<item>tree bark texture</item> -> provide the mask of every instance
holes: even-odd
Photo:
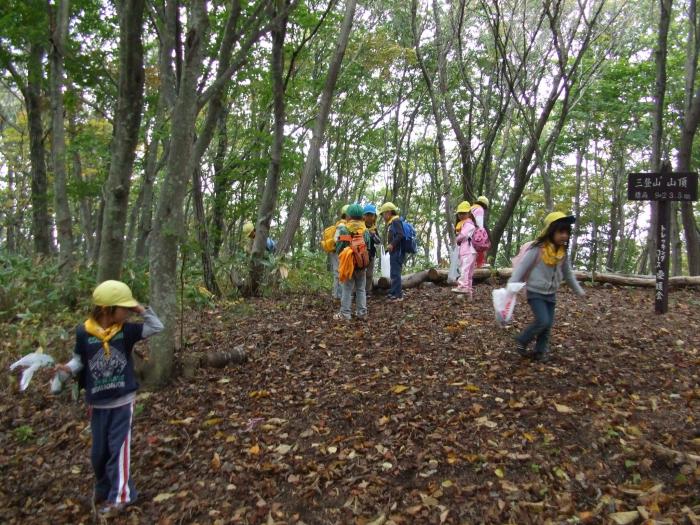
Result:
[[[197,112],[197,84],[201,71],[205,41],[209,24],[205,0],[192,0],[187,18],[188,25],[185,43],[185,54],[179,82],[179,88],[172,113],[170,146],[165,175],[160,191],[154,224],[149,243],[150,281],[151,303],[163,322],[165,329],[151,340],[152,366],[146,371],[146,382],[152,385],[162,385],[168,381],[173,371],[177,321],[177,304],[176,283],[178,246],[183,233],[184,221],[184,199],[192,167],[191,163],[195,123]]]
[[[34,241],[34,251],[40,255],[49,255],[51,251],[51,242],[50,231],[51,223],[48,210],[48,184],[45,159],[44,133],[42,122],[41,95],[42,63],[45,52],[44,48],[37,44],[31,44],[30,49],[27,73],[27,84],[23,91],[27,112],[30,146],[31,175],[32,230]]]
[[[284,136],[285,112],[284,57],[284,46],[288,16],[276,16],[279,10],[284,8],[284,0],[277,0],[277,9],[271,9],[271,16],[275,21],[272,27],[272,44],[270,68],[272,81],[274,116],[274,125],[269,167],[255,227],[256,234],[253,243],[250,264],[249,279],[251,295],[258,295],[264,271],[263,259],[266,253],[266,244],[269,234],[270,225],[278,197]]]
[[[104,208],[101,241],[98,262],[98,283],[107,279],[119,279],[123,265],[125,242],[125,233],[131,178],[138,138],[143,106],[144,74],[144,61],[142,37],[145,0],[123,0],[117,3],[119,13],[120,31],[119,62],[120,66],[117,105],[115,113],[109,174],[103,190],[105,204]]]
[[[49,6],[49,17],[51,21],[50,72],[50,94],[52,125],[51,153],[54,182],[54,197],[57,235],[59,246],[59,267],[62,275],[67,276],[72,272],[73,260],[73,243],[71,213],[67,194],[66,155],[63,94],[64,76],[64,62],[65,44],[68,28],[69,8],[70,0],[60,0],[53,6]]]
[[[296,192],[295,198],[290,209],[286,225],[277,247],[277,253],[285,253],[291,248],[294,237],[299,225],[316,167],[334,92],[351,31],[356,7],[356,0],[346,0],[344,17],[341,27],[320,100],[318,113],[314,123],[311,141],[303,169],[302,177]]]

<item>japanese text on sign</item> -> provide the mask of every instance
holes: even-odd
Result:
[[[630,173],[628,176],[628,200],[647,200],[692,201],[697,200],[697,189],[698,179],[696,173],[668,173],[664,174],[656,173]]]

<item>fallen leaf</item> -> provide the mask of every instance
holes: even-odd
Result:
[[[156,496],[153,499],[154,502],[159,503],[167,500],[170,499],[175,496],[175,495],[176,494],[164,492],[166,493],[160,493]]]
[[[221,460],[219,454],[215,452],[210,463],[211,467],[214,471],[218,471],[220,469],[221,465]]]
[[[608,516],[615,524],[620,525],[628,525],[634,523],[640,517],[639,512],[635,510],[636,511],[619,512],[613,513]]]
[[[405,385],[402,385],[398,384],[393,386],[390,390],[392,392],[396,394],[399,394],[409,389],[409,387]]]
[[[574,411],[573,409],[565,405],[554,403],[557,412],[565,414],[573,413]]]

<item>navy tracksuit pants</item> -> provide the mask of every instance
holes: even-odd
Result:
[[[91,459],[96,478],[95,491],[95,498],[116,504],[126,504],[135,501],[137,494],[131,479],[130,462],[131,429],[133,416],[134,402],[119,407],[106,409],[93,408],[91,418],[92,444]]]

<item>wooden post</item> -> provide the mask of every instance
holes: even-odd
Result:
[[[663,161],[660,173],[628,173],[628,200],[652,200],[657,201],[656,261],[655,312],[659,314],[666,314],[668,309],[669,269],[670,253],[670,201],[692,201],[697,200],[697,188],[698,178],[696,173],[673,173],[669,161]]]

